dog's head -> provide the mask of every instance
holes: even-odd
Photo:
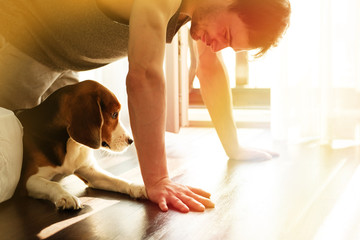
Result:
[[[121,106],[114,94],[97,82],[88,80],[72,86],[71,94],[68,95],[68,107],[62,111],[67,111],[68,121],[68,133],[75,141],[94,149],[97,149],[101,147],[118,152],[122,151],[133,142],[119,120],[119,114]]]

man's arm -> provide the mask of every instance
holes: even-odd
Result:
[[[172,182],[169,178],[167,167],[165,147],[165,111],[166,107],[165,88],[165,82],[163,70],[163,63],[165,47],[165,40],[167,24],[170,18],[176,11],[180,4],[179,0],[175,1],[163,0],[150,1],[146,0],[135,0],[133,5],[129,25],[130,23],[129,48],[128,54],[129,64],[129,70],[127,78],[127,85],[130,119],[141,170],[146,189],[150,200],[158,204],[162,211],[168,211],[168,204],[183,212],[187,212],[190,209],[198,211],[203,211],[205,207],[212,207],[213,203],[208,199],[210,195],[204,191],[188,187]]]
[[[232,111],[232,96],[228,76],[222,61],[220,53],[215,53],[201,41],[197,41],[198,57],[199,65],[198,63],[197,75],[199,79],[202,97],[208,110],[220,140],[225,151],[229,158],[242,160],[245,159],[271,159],[272,155],[276,157],[276,154],[259,150],[244,148],[241,147],[238,141],[237,131]]]

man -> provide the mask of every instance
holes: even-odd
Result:
[[[170,42],[179,27],[191,19],[192,25],[190,30],[191,36],[198,43],[199,63],[197,74],[200,81],[202,95],[223,146],[230,159],[247,159],[258,158],[269,159],[273,156],[268,152],[241,148],[239,144],[232,114],[230,88],[220,58],[216,52],[229,46],[236,51],[258,49],[260,56],[275,44],[288,25],[290,10],[289,0],[112,0],[55,0],[51,1],[37,0],[0,0],[0,33],[2,37],[2,47],[0,39],[0,106],[12,109],[35,106],[58,87],[78,81],[72,72],[100,67],[127,55],[129,62],[127,85],[130,119],[141,170],[149,199],[159,205],[161,211],[167,211],[169,205],[182,212],[195,211],[203,211],[207,207],[213,207],[209,194],[202,190],[177,184],[170,180],[167,169],[165,146],[165,82],[163,70],[164,51],[166,42]]]

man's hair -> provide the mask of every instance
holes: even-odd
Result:
[[[288,0],[235,0],[229,7],[230,11],[236,12],[241,20],[244,22],[247,28],[249,36],[249,45],[254,48],[260,50],[255,55],[255,57],[259,57],[263,55],[273,46],[277,46],[278,41],[282,36],[289,25],[291,8]]]

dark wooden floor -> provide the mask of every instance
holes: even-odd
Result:
[[[241,142],[250,146],[272,148],[280,153],[281,157],[268,161],[241,161],[228,160],[224,153],[213,129],[183,128],[179,135],[167,134],[167,148],[170,173],[176,181],[205,189],[212,193],[212,198],[216,205],[215,209],[209,209],[202,213],[193,212],[186,214],[170,211],[166,213],[161,212],[157,206],[147,201],[137,201],[120,194],[90,189],[75,177],[66,178],[62,182],[69,191],[79,196],[86,207],[80,211],[57,211],[50,202],[28,198],[15,198],[0,204],[0,239],[121,239],[244,239],[248,240],[307,239],[360,239],[360,147],[342,146],[333,148],[320,146],[315,142],[299,144],[288,144],[273,142],[267,130],[239,130]],[[114,174],[136,181],[141,181],[134,149],[129,149],[125,154],[110,157],[97,152],[100,165]]]

